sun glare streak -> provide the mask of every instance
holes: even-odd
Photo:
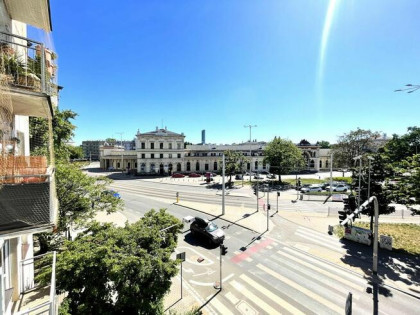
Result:
[[[323,82],[324,72],[325,60],[327,48],[328,41],[332,23],[333,21],[335,11],[338,6],[339,0],[330,0],[329,3],[323,29],[320,48],[319,61],[317,81],[317,90],[318,94],[321,94],[321,87]]]

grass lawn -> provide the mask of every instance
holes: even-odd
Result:
[[[420,255],[420,225],[416,224],[403,224],[383,223],[379,223],[379,235],[387,235],[393,237],[393,249],[407,252],[414,255]],[[344,236],[344,229],[339,226],[335,226],[334,233],[340,237],[340,238]],[[369,223],[361,222],[355,222],[354,225],[360,227],[369,229]]]

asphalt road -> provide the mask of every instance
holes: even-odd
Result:
[[[353,295],[353,314],[368,314],[375,313],[375,308],[379,314],[413,314],[418,312],[420,300],[390,287],[370,283],[370,279],[308,253],[309,248],[319,246],[327,246],[333,251],[344,251],[342,244],[336,240],[323,234],[290,223],[280,218],[272,220],[276,225],[269,235],[261,235],[249,230],[187,208],[174,205],[175,193],[179,192],[185,200],[221,204],[221,198],[212,190],[201,187],[183,186],[135,180],[116,180],[111,187],[119,191],[125,202],[124,215],[133,222],[150,209],[165,208],[179,219],[188,215],[205,217],[214,221],[218,226],[223,227],[226,234],[225,244],[228,248],[228,254],[223,257],[222,274],[223,291],[219,292],[213,287],[220,277],[220,253],[218,247],[209,247],[202,240],[192,237],[187,226],[179,239],[178,252],[186,252],[187,259],[183,264],[183,279],[184,287],[208,313],[213,314],[342,314],[350,291]],[[255,206],[255,198],[229,197],[226,202],[233,204]],[[198,258],[204,258],[199,263]]]

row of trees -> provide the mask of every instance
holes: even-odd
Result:
[[[420,127],[409,127],[406,134],[402,135],[393,135],[391,139],[384,141],[378,141],[380,133],[368,130],[358,129],[340,137],[338,143],[333,146],[334,158],[335,162],[333,166],[347,168],[353,172],[353,187],[358,187],[359,175],[360,170],[361,187],[360,196],[363,201],[368,198],[368,194],[377,196],[379,202],[381,214],[386,214],[396,210],[388,205],[391,203],[398,203],[410,206],[414,204],[418,204],[420,200]],[[362,162],[362,168],[360,168],[360,164],[353,159],[357,156],[361,156]],[[418,210],[413,209],[413,214],[418,214]],[[370,164],[368,156],[371,160]]]

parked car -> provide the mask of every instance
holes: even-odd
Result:
[[[217,175],[217,174],[210,172],[206,172],[205,175],[207,178],[208,176],[213,177]]]
[[[346,184],[336,184],[338,185],[333,185],[332,187],[332,191],[337,192],[345,192],[350,189]],[[329,185],[326,189],[327,191],[330,190]]]
[[[110,171],[111,171],[115,170],[113,166],[111,166],[107,169]]]
[[[263,177],[261,175],[257,174],[254,176],[254,179],[263,179]]]
[[[195,217],[194,221],[191,223],[190,228],[191,234],[195,236],[196,235],[205,239],[209,242],[208,243],[217,245],[223,243],[225,236],[224,231],[218,227],[215,223],[199,217]]]
[[[276,179],[276,175],[274,174],[268,174],[267,177],[267,179]]]
[[[235,179],[238,180],[242,180],[243,178],[244,177],[240,174],[236,174],[238,175],[235,175]]]
[[[259,174],[265,175],[269,175],[270,173],[268,171],[264,170],[262,171],[260,171]]]
[[[107,190],[103,191],[103,194],[106,195],[110,195],[116,198],[121,199],[121,197],[119,193],[113,190]]]
[[[187,176],[192,177],[201,177],[201,175],[196,173],[191,173]]]
[[[174,173],[172,176],[172,178],[181,178],[185,177],[185,175],[178,173]]]
[[[311,185],[308,187],[304,187],[299,190],[303,193],[316,192],[321,192],[322,190],[322,188],[318,185],[313,184],[315,185]]]

